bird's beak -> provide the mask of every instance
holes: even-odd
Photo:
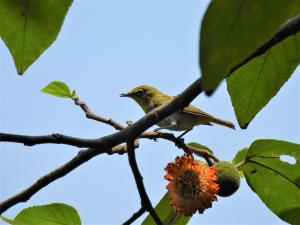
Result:
[[[124,93],[120,94],[120,97],[128,97],[132,96],[128,93]]]

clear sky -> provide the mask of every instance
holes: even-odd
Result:
[[[119,94],[141,84],[150,84],[175,96],[201,75],[198,65],[198,48],[200,21],[209,1],[75,1],[70,9],[57,40],[21,77],[17,75],[12,58],[4,44],[0,41],[0,59],[1,131],[21,134],[36,135],[58,133],[88,138],[96,138],[115,132],[111,127],[86,119],[81,110],[70,101],[43,94],[39,90],[53,80],[61,80],[77,91],[78,96],[89,104],[92,110],[100,115],[112,118],[124,124],[128,120],[137,121],[144,114],[132,100],[117,97]],[[72,205],[78,210],[85,225],[108,224],[120,224],[130,217],[141,205],[126,155],[102,155],[93,159],[63,178],[56,181],[39,192],[26,203],[14,206],[3,215],[13,217],[24,207],[55,202],[62,202]],[[186,141],[197,141],[212,148],[218,157],[230,161],[238,150],[251,144],[254,140],[262,138],[275,138],[299,143],[300,127],[300,78],[298,69],[268,106],[261,111],[246,130],[233,130],[218,126],[204,126],[196,128],[186,136]],[[62,145],[42,145],[31,147],[25,147],[20,144],[0,143],[0,201],[13,195],[28,186],[41,176],[75,156],[79,149]],[[221,198],[201,215],[195,215],[189,224],[285,224],[268,209],[250,189],[243,179],[238,193],[228,198]],[[149,140],[142,140],[137,151],[137,159],[149,195],[154,206],[166,192],[163,168],[182,152],[168,142],[161,140],[157,143]],[[214,95],[209,98],[204,95],[199,96],[193,103],[205,111],[222,118],[232,121],[237,124],[224,81]],[[143,217],[134,224],[141,224]]]

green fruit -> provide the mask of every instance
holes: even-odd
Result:
[[[227,197],[231,195],[238,190],[238,189],[240,185],[240,179],[239,172],[235,165],[229,162],[225,161],[221,161],[214,164],[217,169],[217,182],[219,185],[219,190],[217,194],[218,195],[222,197]]]

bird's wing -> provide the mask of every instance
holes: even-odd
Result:
[[[159,95],[161,96],[152,99],[152,103],[154,107],[155,108],[168,102],[172,100],[173,98],[173,97],[163,94]]]
[[[189,105],[189,106],[183,109],[183,112],[188,114],[193,115],[201,116],[207,118],[213,118],[213,116],[207,113],[192,105]]]

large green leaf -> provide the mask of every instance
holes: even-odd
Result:
[[[297,35],[291,36],[270,49],[264,54],[252,60],[234,72],[227,80],[227,86],[239,125],[243,128],[246,128],[251,121],[256,115],[270,100],[279,91],[282,86],[289,78],[300,62],[300,33],[297,33]]]
[[[23,210],[12,220],[1,216],[2,219],[8,223],[14,225],[63,225],[61,224],[70,225],[81,225],[81,221],[79,216],[76,210],[72,207],[65,204],[59,203],[54,203],[46,205],[29,207]]]
[[[247,154],[248,148],[246,148],[248,147],[244,148],[240,150],[239,150],[235,156],[232,161],[233,164],[237,165],[241,163],[245,160]]]
[[[206,91],[210,91],[214,90],[223,78],[227,77],[232,67],[241,62],[247,56],[262,44],[269,39],[273,32],[275,32],[280,25],[300,12],[300,0],[289,0],[287,5],[287,0],[253,0],[249,1],[241,0],[228,0],[224,1],[212,0],[206,12],[201,26],[200,51],[200,65],[202,72],[203,87]]]
[[[57,36],[66,14],[73,0],[4,0],[0,0],[0,36],[10,51],[14,59],[17,70],[19,74],[23,74],[26,69],[50,46]]]
[[[245,175],[247,182],[254,192],[256,192],[263,202],[278,216],[283,220],[293,225],[300,224],[300,145],[284,141],[274,140],[256,140],[248,149],[246,157],[246,163],[241,168]],[[282,159],[282,156],[289,156],[292,160],[287,160]]]
[[[190,217],[186,217],[178,214],[174,212],[170,206],[169,197],[169,193],[167,192],[156,206],[155,209],[156,212],[160,218],[164,225],[183,225],[187,224],[190,219]],[[156,225],[156,224],[150,215],[148,215],[143,222],[142,225]]]

